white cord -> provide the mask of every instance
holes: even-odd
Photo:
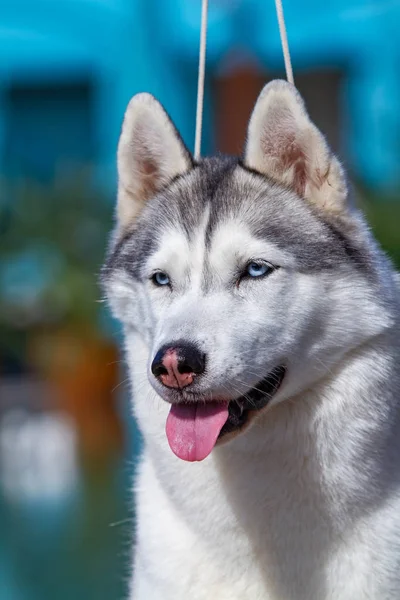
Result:
[[[201,143],[204,96],[205,67],[207,32],[208,0],[202,0],[201,30],[200,37],[198,76],[197,102],[196,117],[195,143],[194,156],[195,160],[199,160],[201,153]],[[283,53],[287,80],[294,85],[294,80],[285,22],[283,9],[282,0],[275,0],[280,35]]]
[[[197,107],[196,114],[195,148],[194,153],[195,160],[200,159],[201,149],[202,121],[203,115],[204,84],[205,76],[206,39],[207,33],[208,0],[202,0],[201,32],[200,39],[199,64],[198,71]]]
[[[282,0],[275,0],[277,14],[282,48],[283,51],[286,75],[288,82],[294,85],[294,80],[292,67],[291,60],[288,43],[287,34],[282,3]]]

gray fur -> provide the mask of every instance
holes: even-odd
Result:
[[[173,227],[177,224],[184,229],[189,241],[197,229],[206,210],[210,208],[206,233],[206,244],[212,239],[213,232],[220,222],[230,217],[237,217],[248,224],[255,236],[269,241],[296,256],[298,268],[304,271],[316,271],[338,267],[342,261],[348,261],[373,277],[371,243],[371,238],[364,239],[365,225],[360,214],[355,211],[350,225],[328,217],[305,202],[289,189],[260,174],[245,168],[238,159],[231,157],[213,157],[204,159],[189,172],[173,181],[147,204],[138,218],[133,229],[127,233],[112,246],[103,271],[105,282],[109,272],[120,268],[135,279],[141,279],[141,266],[156,248],[160,233],[168,227]],[[387,259],[381,254],[381,259],[384,264]]]

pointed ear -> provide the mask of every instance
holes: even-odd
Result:
[[[179,134],[162,106],[151,94],[141,93],[132,98],[126,111],[118,147],[118,194],[117,215],[120,226],[124,229],[130,227],[146,202],[150,198],[168,184],[173,178],[190,170],[193,166],[193,161]]]
[[[245,150],[244,165],[292,188],[298,195],[328,212],[337,213],[345,211],[347,200],[347,187],[343,170],[339,162],[331,152],[322,134],[310,120],[303,101],[295,87],[285,81],[276,80],[266,85],[258,98],[249,123],[247,142]]]

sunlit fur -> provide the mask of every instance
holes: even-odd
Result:
[[[275,81],[264,89],[252,115],[243,160],[214,158],[195,164],[161,106],[149,95],[138,95],[129,105],[119,149],[119,218],[103,273],[103,283],[111,308],[124,325],[126,358],[131,374],[134,410],[146,442],[136,482],[137,527],[131,590],[133,600],[394,600],[400,598],[400,364],[399,289],[391,264],[375,243],[361,215],[350,204],[342,168],[307,115],[302,100],[289,84]],[[165,424],[172,396],[152,375],[148,365],[161,345],[179,339],[195,342],[207,356],[207,371],[192,384],[199,401],[238,398],[279,364],[288,368],[279,392],[245,431],[218,445],[202,463],[185,463],[173,455],[166,440]],[[248,260],[262,259],[277,268],[264,278],[240,279],[239,274]],[[173,286],[156,287],[150,277],[157,268],[169,274]]]

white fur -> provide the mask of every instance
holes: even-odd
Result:
[[[136,483],[137,535],[131,594],[132,600],[397,600],[400,596],[400,431],[399,386],[400,305],[395,276],[356,217],[348,217],[343,177],[339,166],[305,112],[303,102],[288,84],[276,83],[260,96],[250,123],[246,157],[247,165],[297,190],[293,165],[283,172],[280,162],[289,126],[306,160],[305,197],[330,215],[337,213],[351,220],[355,234],[362,236],[373,257],[367,271],[356,267],[351,260],[316,273],[301,271],[293,254],[252,234],[240,218],[226,216],[205,244],[206,215],[195,236],[187,237],[181,225],[165,230],[155,251],[143,265],[142,283],[117,270],[110,278],[109,295],[114,311],[124,321],[127,359],[132,377],[135,412],[146,443]],[[186,463],[173,456],[164,431],[169,405],[160,396],[168,394],[148,370],[150,361],[161,344],[180,337],[194,339],[207,353],[208,368],[204,380],[204,397],[239,396],[283,360],[288,369],[282,385],[272,401],[243,433],[217,446],[202,463]],[[281,266],[264,280],[232,284],[233,273],[244,261],[259,258]],[[151,137],[167,144],[157,150],[162,166],[170,155],[175,158],[173,172],[187,168],[178,146],[174,148],[172,128],[161,119],[161,131]],[[149,278],[155,268],[167,271],[173,282],[172,289],[153,286]],[[212,275],[208,288],[201,285],[204,264]],[[278,133],[277,146],[259,142],[272,133]],[[283,119],[275,119],[278,106],[284,106]],[[237,174],[245,188],[248,174]],[[129,179],[122,182],[126,189],[136,184]],[[131,141],[128,136],[121,147],[128,149]],[[272,157],[265,150],[272,147],[278,151]],[[122,180],[130,170],[120,169]],[[129,166],[129,155],[121,158]],[[316,170],[324,177],[314,178]]]
[[[368,436],[379,435],[379,429],[387,418],[385,400],[374,388],[386,379],[391,360],[382,354],[381,344],[376,343],[356,352],[330,377],[325,378],[316,388],[272,409],[249,432],[218,448],[203,463],[187,464],[173,456],[167,444],[164,429],[168,408],[149,388],[138,392],[136,412],[145,434],[147,446],[137,482],[138,521],[137,558],[133,582],[132,598],[139,600],[221,599],[314,600],[394,599],[399,597],[399,538],[400,502],[398,486],[379,499],[379,476],[370,481],[373,468],[373,450],[365,457],[362,447]],[[131,363],[137,362],[140,343],[129,344]],[[398,446],[394,433],[391,442]],[[315,579],[315,591],[309,583]]]
[[[301,281],[294,271],[285,283],[273,280],[246,307],[236,311],[217,293],[211,300],[189,287],[168,306],[168,318],[160,316],[151,352],[180,327],[179,336],[193,330],[217,353],[212,361],[216,387],[228,361],[232,365],[237,327],[242,327],[244,343],[269,364],[296,335],[294,327],[309,332],[294,352],[299,360],[291,365],[290,374],[271,404],[247,432],[216,448],[203,463],[185,464],[172,454],[165,437],[165,424],[169,407],[151,388],[144,372],[149,349],[134,333],[127,333],[127,354],[134,384],[135,410],[147,444],[137,480],[138,531],[132,595],[135,600],[207,600],[212,597],[221,600],[382,600],[400,597],[400,535],[400,494],[394,475],[399,473],[399,465],[390,465],[390,454],[379,446],[386,441],[398,457],[400,428],[397,408],[398,364],[398,336],[393,317],[370,293],[363,279],[337,282],[321,277]],[[211,244],[210,257],[222,277],[224,264],[228,272],[235,246],[254,251],[257,242],[233,224],[218,232]],[[267,315],[277,316],[278,300],[289,327],[275,330]],[[261,315],[264,334],[261,345],[257,348]],[[312,333],[320,327],[319,318],[326,321],[322,336]],[[286,261],[276,248],[265,254]],[[258,242],[257,256],[267,251],[266,244]],[[386,477],[391,481],[390,488],[382,491]],[[153,299],[152,310],[158,314],[157,301]],[[377,460],[383,452],[383,466]],[[281,293],[286,288],[294,293]]]

